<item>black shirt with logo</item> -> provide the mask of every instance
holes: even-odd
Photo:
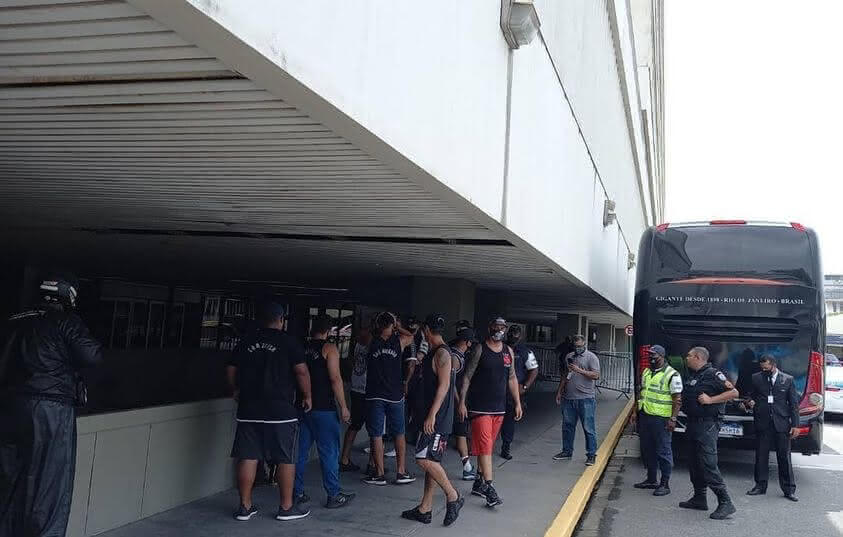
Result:
[[[305,363],[304,349],[293,337],[282,331],[261,327],[251,331],[243,337],[231,356],[228,364],[237,368],[237,385],[240,392],[237,419],[243,421],[276,422],[297,421],[297,412],[295,401],[297,389],[294,369],[297,364]]]
[[[388,402],[402,402],[404,398],[403,393],[403,372],[402,351],[400,337],[397,333],[385,340],[379,336],[374,337],[370,344],[367,359],[367,373],[366,400],[380,400]]]
[[[731,385],[723,373],[707,363],[699,370],[691,373],[683,387],[682,398],[682,409],[690,418],[721,418],[725,411],[725,403],[706,405],[700,404],[698,400],[699,395],[704,393],[712,397],[719,395],[732,389]]]
[[[484,342],[482,346],[481,354],[478,365],[472,378],[468,394],[468,408],[472,414],[505,414],[507,398],[509,376],[513,363],[513,359],[508,346],[504,345],[500,352],[495,352]]]
[[[305,346],[305,356],[310,375],[311,382],[312,404],[312,410],[323,411],[329,411],[336,410],[336,405],[328,368],[327,360],[324,354],[323,349],[327,342],[324,340],[311,340]]]

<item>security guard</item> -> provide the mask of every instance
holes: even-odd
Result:
[[[706,487],[711,488],[718,500],[718,507],[709,517],[721,521],[736,512],[718,467],[717,456],[717,441],[721,422],[725,409],[725,403],[738,397],[739,393],[725,375],[710,364],[708,350],[703,347],[694,347],[686,355],[686,364],[691,372],[683,392],[682,407],[688,418],[687,433],[689,440],[690,479],[694,488],[694,497],[678,505],[683,508],[708,511]]]
[[[642,375],[639,403],[638,431],[641,442],[641,448],[647,470],[647,479],[633,486],[638,489],[654,489],[653,496],[664,496],[670,494],[669,481],[673,465],[672,444],[672,434],[676,426],[678,413],[681,407],[683,386],[681,375],[665,361],[665,349],[660,345],[652,345],[649,350],[649,366]],[[661,481],[656,480],[659,469],[661,469]]]

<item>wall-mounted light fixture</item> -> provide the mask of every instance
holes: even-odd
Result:
[[[610,200],[605,200],[604,204],[603,223],[604,227],[607,227],[616,221],[616,215],[615,211],[616,205],[614,201]]]
[[[533,4],[533,0],[502,0],[501,11],[501,28],[506,41],[511,49],[517,49],[524,45],[528,45],[535,37],[540,27],[540,23],[538,15]]]

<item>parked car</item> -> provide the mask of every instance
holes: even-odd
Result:
[[[825,362],[826,366],[831,366],[836,367],[843,366],[843,365],[840,361],[837,356],[831,353],[825,353]]]
[[[843,367],[837,366],[832,367],[827,367],[826,371],[825,402],[825,412],[828,413],[843,415]]]

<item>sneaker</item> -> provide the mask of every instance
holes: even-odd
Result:
[[[416,477],[409,473],[403,473],[405,474],[398,473],[396,479],[395,484],[408,484],[416,481]]]
[[[505,460],[511,460],[513,457],[510,451],[508,450],[502,450],[500,453],[500,457]]]
[[[354,464],[350,459],[348,463],[344,463],[340,462],[339,467],[340,472],[360,471],[361,466]]]
[[[446,503],[446,513],[445,517],[443,521],[444,526],[450,526],[453,522],[457,520],[459,513],[463,506],[465,502],[464,498],[460,494],[455,501]]]
[[[352,499],[357,495],[354,493],[339,492],[337,495],[328,498],[325,507],[328,509],[336,509],[341,508],[347,506]]]
[[[304,507],[300,504],[293,503],[290,509],[285,510],[280,507],[276,516],[276,519],[280,521],[288,521],[301,519],[309,516],[310,510]]]
[[[247,521],[251,519],[254,515],[258,513],[258,509],[254,505],[248,509],[241,504],[237,512],[234,513],[234,518],[239,521]]]
[[[396,456],[396,451],[394,448],[384,453],[385,457],[395,458]]]
[[[500,505],[504,502],[498,495],[491,482],[486,482],[485,490],[486,506],[490,508]]]
[[[383,486],[387,484],[387,481],[384,475],[379,476],[371,475],[363,479],[363,482],[366,484],[378,486]]]
[[[366,466],[366,470],[364,473],[365,476],[371,476],[376,475],[376,467],[370,464]]]
[[[462,474],[462,479],[465,481],[471,481],[475,480],[477,475],[475,470],[474,469],[468,470],[463,469]]]
[[[472,489],[471,494],[477,496],[485,498],[486,497],[485,490],[486,485],[481,476],[477,473]]]
[[[422,513],[417,506],[413,508],[413,509],[401,512],[401,516],[402,518],[423,523],[424,524],[430,524],[432,520],[432,512]]]
[[[298,504],[302,504],[310,502],[311,499],[308,494],[303,492],[301,494],[294,496],[294,503]]]
[[[592,466],[595,464],[596,460],[596,456],[594,455],[588,455],[586,459],[585,464],[587,466]]]
[[[572,453],[565,452],[562,452],[558,453],[551,458],[554,460],[571,460],[572,458]]]
[[[656,481],[645,480],[634,484],[633,487],[637,489],[648,489],[653,490],[657,489],[659,485]]]

